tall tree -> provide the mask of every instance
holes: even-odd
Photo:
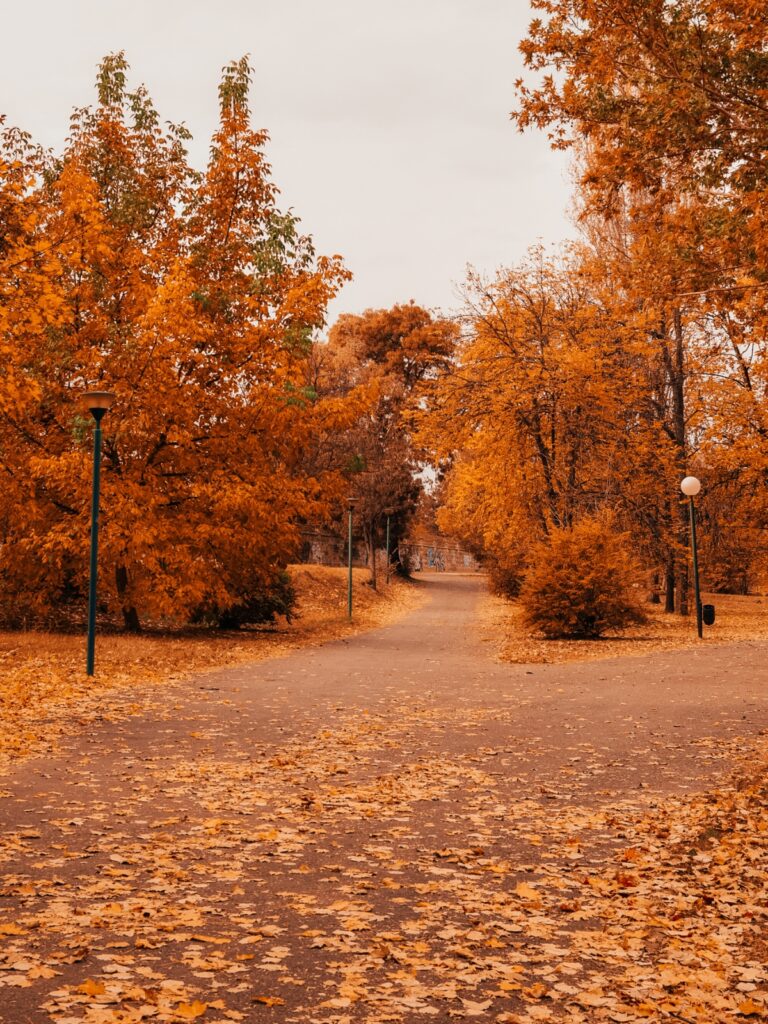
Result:
[[[319,410],[301,397],[312,332],[323,324],[325,305],[346,276],[338,259],[317,258],[294,218],[279,211],[265,156],[266,133],[249,128],[249,65],[244,59],[225,68],[220,89],[220,123],[204,175],[188,167],[184,128],[163,127],[144,89],[128,92],[123,54],[105,59],[98,74],[98,107],[75,112],[70,140],[61,158],[27,162],[24,176],[6,145],[4,191],[28,213],[6,259],[16,266],[23,288],[3,291],[3,343],[13,350],[12,366],[29,382],[20,411],[1,410],[0,443],[5,474],[28,482],[29,514],[19,523],[16,500],[3,500],[7,542],[0,548],[0,574],[7,587],[31,600],[39,582],[44,606],[67,592],[82,592],[86,568],[90,430],[77,402],[78,393],[95,384],[116,392],[116,405],[105,420],[102,559],[105,599],[121,609],[128,628],[139,628],[139,613],[182,621],[193,614],[214,617],[272,588],[297,542],[300,520],[322,504],[322,481],[305,475],[298,455],[318,416],[335,417],[340,411]],[[40,561],[38,577],[28,582],[24,569],[32,551]],[[45,298],[34,321],[29,316],[37,292]]]
[[[643,520],[650,507],[666,505],[675,485],[675,448],[648,400],[648,332],[642,321],[634,322],[615,306],[615,296],[593,278],[589,252],[582,247],[559,262],[537,250],[523,266],[500,273],[495,281],[471,280],[465,337],[454,362],[434,385],[431,408],[422,421],[422,435],[432,443],[436,457],[447,462],[446,503],[440,514],[443,528],[458,534],[466,545],[482,555],[502,589],[514,594],[525,574],[534,545],[556,529],[567,528],[605,508],[617,514],[626,526],[632,525],[649,565],[658,564],[666,546],[675,545],[674,524]]]
[[[379,310],[368,310],[361,315],[343,314],[332,327],[327,342],[316,346],[313,385],[322,396],[335,397],[366,396],[357,420],[344,433],[335,435],[335,458],[345,467],[359,502],[355,512],[366,546],[374,587],[376,583],[376,551],[384,545],[385,508],[391,507],[391,544],[395,548],[414,510],[422,486],[420,457],[412,441],[411,420],[420,399],[423,385],[447,365],[453,351],[457,329],[451,321],[437,317],[413,302]]]
[[[734,474],[741,478],[748,494],[768,480],[760,451],[764,449],[766,369],[763,315],[768,224],[766,219],[768,116],[766,95],[768,18],[764,5],[748,0],[659,0],[650,4],[640,0],[534,0],[540,13],[521,46],[530,73],[518,83],[519,106],[513,115],[521,129],[533,125],[548,129],[554,147],[577,147],[583,155],[579,181],[583,217],[610,227],[622,221],[625,246],[619,260],[609,258],[610,274],[621,264],[621,278],[632,305],[643,312],[657,349],[651,399],[676,451],[678,474],[697,466],[720,488]],[[667,562],[668,594],[676,590],[683,611],[685,603],[684,559],[680,557],[687,531],[680,505],[678,556]]]

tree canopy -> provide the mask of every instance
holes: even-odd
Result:
[[[121,608],[127,624],[137,628],[140,614],[173,619],[212,616],[272,586],[298,541],[298,525],[329,500],[322,476],[306,475],[300,457],[307,435],[344,417],[340,411],[307,401],[302,392],[313,333],[324,324],[326,304],[347,276],[338,257],[317,256],[294,215],[280,211],[264,153],[267,135],[250,127],[247,60],[225,67],[220,88],[220,119],[204,173],[188,165],[185,128],[163,124],[144,88],[128,91],[126,59],[118,53],[105,59],[98,72],[98,105],[75,112],[67,145],[60,155],[43,153],[16,130],[4,130],[0,160],[0,342],[4,353],[0,440],[0,468],[5,482],[0,499],[0,581],[16,605],[43,612],[83,587],[87,550],[87,505],[90,492],[90,418],[78,402],[82,392],[95,386],[114,391],[116,402],[105,420],[102,557],[105,601]]]

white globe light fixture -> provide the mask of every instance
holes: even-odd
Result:
[[[698,478],[691,476],[686,476],[681,483],[681,490],[685,496],[690,498],[695,496],[701,491],[701,483]]]

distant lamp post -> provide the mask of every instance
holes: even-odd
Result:
[[[92,391],[83,394],[83,400],[95,420],[93,456],[91,528],[87,647],[87,675],[92,676],[94,671],[95,637],[97,590],[99,504],[101,448],[102,441],[101,420],[112,405],[114,398],[113,393],[102,391]]]
[[[389,585],[390,579],[390,520],[395,511],[392,507],[388,507],[383,510],[386,517],[386,584]]]
[[[351,496],[347,498],[348,518],[348,617],[352,619],[353,595],[353,514],[355,506],[359,499]]]
[[[699,576],[695,509],[694,498],[701,491],[701,484],[698,478],[689,475],[681,481],[681,491],[689,500],[691,541],[694,581],[694,588],[697,624],[697,632],[700,639],[703,635],[703,619]]]

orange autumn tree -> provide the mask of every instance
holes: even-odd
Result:
[[[718,215],[703,226],[713,244],[718,237],[723,247],[738,245],[746,256],[745,238],[750,237],[764,249],[765,216],[763,199],[768,181],[765,154],[768,108],[765,92],[768,11],[759,0],[541,0],[531,0],[538,13],[520,47],[529,73],[517,82],[519,105],[513,116],[521,128],[532,126],[547,129],[554,146],[563,148],[588,139],[593,157],[584,186],[592,201],[605,207],[628,186],[637,193],[652,192],[666,201],[684,195],[710,200]]]
[[[46,502],[46,509],[38,499],[43,488],[36,474],[38,460],[46,453],[42,437],[55,418],[48,392],[46,367],[38,371],[46,356],[34,348],[51,349],[65,313],[65,299],[57,285],[58,264],[54,243],[45,235],[51,216],[42,186],[51,158],[32,143],[27,133],[3,125],[0,147],[0,470],[0,604],[5,617],[17,623],[33,622],[35,615],[51,604],[56,588],[50,588],[43,547],[30,539],[44,535],[63,510],[56,507],[56,497]]]
[[[390,544],[393,551],[404,534],[423,488],[421,455],[412,438],[412,418],[422,398],[424,385],[449,364],[458,332],[455,324],[410,301],[387,309],[370,309],[359,315],[342,314],[329,332],[328,339],[315,345],[312,366],[312,389],[321,397],[359,403],[359,413],[346,429],[333,435],[332,460],[346,472],[350,491],[356,496],[355,519],[365,544],[372,585],[376,587],[376,550],[385,546],[386,508],[392,508]]]
[[[656,567],[654,591],[658,597],[664,589],[667,611],[688,612],[688,512],[677,485],[696,462],[702,427],[707,421],[708,384],[718,366],[712,341],[695,302],[686,301],[678,294],[692,286],[706,270],[702,263],[680,253],[676,231],[666,209],[660,211],[651,197],[634,197],[634,210],[624,205],[609,216],[584,206],[580,222],[589,243],[583,247],[579,271],[633,343],[636,387],[634,399],[640,421],[663,436],[665,460],[655,459],[653,449],[634,453],[633,472],[622,488],[622,498],[647,541],[651,563]]]
[[[444,505],[439,514],[440,525],[483,558],[500,590],[515,596],[531,564],[536,545],[605,509],[614,514],[618,529],[633,527],[636,544],[649,567],[659,559],[632,488],[669,487],[675,475],[673,447],[647,406],[646,333],[615,314],[611,295],[602,294],[586,271],[585,252],[577,249],[558,261],[536,250],[524,265],[500,273],[495,281],[470,280],[464,337],[454,359],[433,386],[429,410],[422,418],[422,437],[445,468]],[[675,543],[668,531],[664,540]]]
[[[765,154],[768,137],[768,106],[765,89],[768,16],[765,5],[749,0],[687,0],[683,3],[605,0],[534,0],[539,13],[521,46],[529,72],[518,84],[519,104],[514,116],[519,126],[547,128],[554,147],[576,147],[585,155],[579,176],[580,203],[586,216],[609,227],[625,219],[628,229],[620,260],[610,257],[611,273],[623,262],[620,273],[635,308],[657,321],[652,333],[666,362],[656,392],[676,449],[679,474],[689,468],[706,478],[704,501],[715,533],[723,537],[738,530],[734,543],[720,544],[718,558],[732,550],[735,573],[742,575],[746,548],[752,542],[754,558],[761,557],[754,530],[768,527],[766,440],[768,379],[765,338],[768,173]],[[667,566],[668,594],[684,570],[681,554]],[[678,524],[679,550],[686,545],[684,515]],[[720,562],[717,577],[728,577],[732,572]]]
[[[104,600],[135,630],[143,617],[241,622],[264,607],[264,596],[280,591],[282,570],[296,547],[301,519],[325,509],[330,478],[306,476],[301,464],[302,446],[318,421],[344,423],[344,409],[317,407],[302,392],[312,332],[323,324],[326,305],[346,276],[338,259],[318,258],[292,215],[281,213],[264,154],[267,135],[249,127],[247,60],[226,67],[220,88],[220,121],[205,174],[190,169],[185,150],[186,130],[161,123],[144,89],[128,92],[124,57],[107,57],[99,70],[99,106],[76,112],[71,137],[61,158],[29,163],[25,178],[6,145],[4,194],[25,213],[2,255],[20,283],[3,291],[3,343],[13,351],[11,365],[27,385],[14,411],[3,407],[0,440],[3,474],[25,493],[23,502],[10,490],[3,495],[0,573],[4,592],[17,594],[14,606],[44,613],[69,595],[82,595],[86,571],[91,429],[89,419],[78,406],[78,394],[92,385],[114,391],[117,401],[105,420],[101,562]],[[31,561],[38,565],[34,577],[26,575]]]
[[[639,602],[639,579],[641,575],[630,534],[617,531],[610,512],[584,517],[571,527],[550,529],[546,542],[534,547],[520,598],[526,624],[550,639],[561,638],[588,639],[643,622],[645,617]]]

